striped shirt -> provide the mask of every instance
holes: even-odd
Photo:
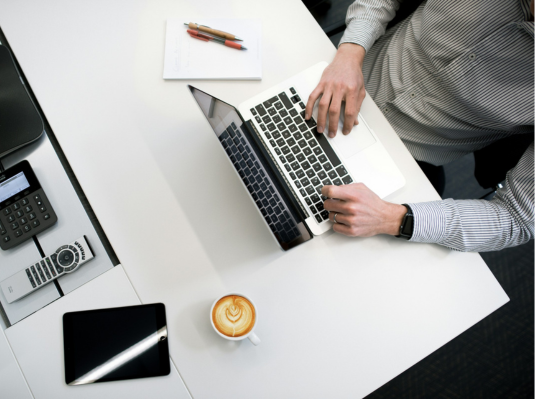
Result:
[[[346,20],[347,27],[339,44],[347,42],[359,44],[366,49],[363,71],[366,88],[415,159],[437,165],[443,165],[510,135],[526,133],[533,134],[534,116],[534,27],[529,8],[530,0],[461,0],[457,1],[429,0],[424,2],[408,17],[385,33],[386,25],[395,15],[400,3],[396,0],[358,0],[349,7]],[[447,200],[410,204],[414,214],[414,229],[411,241],[437,243],[460,251],[491,251],[525,243],[534,237],[534,152],[532,143],[515,168],[508,172],[504,186],[491,201],[479,200]]]

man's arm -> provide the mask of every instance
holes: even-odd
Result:
[[[414,228],[411,241],[418,242],[436,243],[460,251],[492,251],[523,244],[534,238],[534,147],[532,143],[515,167],[507,173],[505,185],[491,201],[481,200],[455,200],[451,199],[419,203],[409,203],[414,215]],[[379,234],[398,235],[401,221],[406,211],[404,206],[383,201],[364,185],[359,183],[346,186],[324,186],[321,193],[330,198],[325,201],[324,206],[330,213],[330,220],[337,212],[336,223],[333,227],[335,231],[352,236],[369,236]]]
[[[409,204],[414,214],[414,229],[411,241],[420,242],[434,242],[461,251],[493,251],[526,243],[534,237],[534,147],[532,143],[515,167],[507,173],[504,187],[498,190],[496,195],[491,201],[479,200],[449,200],[421,203]]]
[[[358,113],[365,95],[364,82],[362,72],[362,63],[366,52],[384,32],[389,21],[393,19],[401,1],[395,0],[357,0],[349,7],[346,19],[346,29],[333,62],[326,68],[318,85],[309,97],[306,108],[305,119],[310,119],[315,102],[321,97],[318,108],[318,132],[323,133],[326,126],[327,113],[329,117],[328,133],[330,137],[334,137],[337,130],[342,102],[346,102],[344,118],[343,133],[348,135],[354,125],[358,123]]]

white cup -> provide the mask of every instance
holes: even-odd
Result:
[[[229,293],[224,295],[223,295],[216,299],[213,303],[210,310],[210,321],[213,327],[217,334],[224,338],[228,340],[235,341],[239,341],[248,338],[253,345],[257,346],[262,342],[254,332],[258,319],[258,310],[255,304],[250,298],[245,295],[238,293]],[[246,299],[251,303],[254,308],[255,312],[255,319],[254,324],[251,330],[247,334],[237,337],[231,337],[221,333],[215,326],[213,322],[212,314],[214,307],[219,300],[223,298],[231,295],[240,296]]]

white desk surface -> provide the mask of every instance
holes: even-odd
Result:
[[[438,246],[414,244],[386,236],[355,240],[330,233],[286,253],[278,249],[187,89],[187,82],[162,80],[165,19],[189,16],[201,24],[203,17],[263,18],[263,80],[258,82],[201,81],[194,85],[234,105],[320,61],[330,61],[336,50],[299,0],[248,1],[244,0],[209,1],[139,0],[76,2],[61,0],[50,3],[24,0],[0,3],[0,24],[104,229],[142,302],[165,302],[170,326],[171,355],[193,398],[287,398],[364,397],[507,302],[507,297],[478,254],[459,254]],[[257,331],[263,345],[255,347],[248,342],[227,342],[212,332],[208,313],[213,299],[229,291],[245,292],[256,301],[260,314]],[[394,203],[438,199],[437,195],[373,102],[367,97],[361,112],[394,158],[408,182],[404,188],[388,198]],[[295,38],[307,42],[301,49]]]

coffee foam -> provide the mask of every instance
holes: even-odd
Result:
[[[212,320],[214,325],[219,332],[230,337],[239,337],[247,334],[251,331],[255,324],[255,309],[251,302],[242,296],[234,295],[222,297],[215,305],[212,312]]]

